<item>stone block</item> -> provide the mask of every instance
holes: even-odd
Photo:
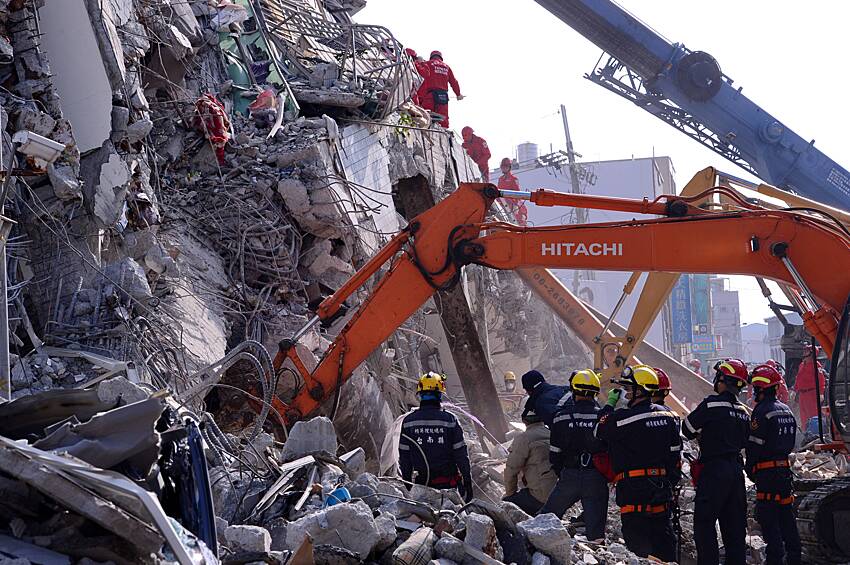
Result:
[[[571,539],[566,529],[554,513],[546,513],[517,524],[518,529],[526,535],[533,547],[550,558],[555,565],[570,565]]]
[[[465,543],[476,549],[480,550],[494,558],[501,561],[503,557],[503,552],[501,547],[497,538],[495,524],[491,518],[481,514],[472,513],[465,519],[466,532]]]
[[[224,535],[228,548],[236,552],[253,552],[268,553],[271,549],[271,537],[269,531],[264,528],[258,526],[240,525],[226,527]]]
[[[365,559],[379,542],[381,538],[370,508],[361,501],[357,502],[338,504],[290,523],[286,529],[286,544],[288,549],[294,550],[298,548],[308,533],[312,537],[314,544],[327,544],[345,548],[357,554],[361,559]]]
[[[312,453],[323,451],[335,456],[338,448],[336,432],[333,423],[326,417],[321,416],[307,421],[299,421],[293,427],[283,448],[281,458],[285,461],[291,461]]]
[[[438,557],[460,563],[463,561],[466,555],[463,542],[453,537],[446,536],[439,539],[435,545],[435,552]]]

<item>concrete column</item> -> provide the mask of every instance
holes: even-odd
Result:
[[[476,323],[462,288],[459,284],[450,290],[437,292],[435,303],[439,312],[455,365],[471,412],[482,421],[488,431],[501,441],[505,440],[507,425],[489,365],[487,353],[482,346],[476,327]],[[408,220],[431,208],[437,201],[426,179],[420,176],[400,180],[397,186],[398,209]]]

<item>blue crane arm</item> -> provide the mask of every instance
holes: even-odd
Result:
[[[688,50],[684,45],[671,42],[610,0],[535,0],[542,6],[606,52],[594,70],[585,77],[626,98],[764,181],[831,206],[850,210],[850,173],[814,146],[814,140],[807,141],[747,97],[723,74],[717,61],[705,52]]]

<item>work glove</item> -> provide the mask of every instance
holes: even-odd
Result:
[[[608,392],[608,398],[606,404],[614,408],[619,401],[623,393],[622,389],[615,388]]]
[[[463,499],[464,503],[470,503],[473,499],[473,491],[471,477],[464,479],[461,484],[462,490],[459,490],[459,493]]]

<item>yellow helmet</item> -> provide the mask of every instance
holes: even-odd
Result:
[[[648,392],[656,392],[659,388],[659,378],[657,373],[652,367],[645,365],[637,365],[633,366],[626,366],[621,375],[622,378],[617,381],[620,384],[637,386]]]
[[[445,376],[434,372],[428,372],[421,376],[418,382],[417,389],[417,393],[436,392],[441,393],[446,391],[444,382],[447,378]]]
[[[570,385],[573,390],[581,392],[586,392],[599,393],[601,386],[599,375],[591,369],[586,369],[573,372],[570,378]]]
[[[506,371],[504,375],[504,380],[507,381],[516,381],[516,374],[512,371]]]

